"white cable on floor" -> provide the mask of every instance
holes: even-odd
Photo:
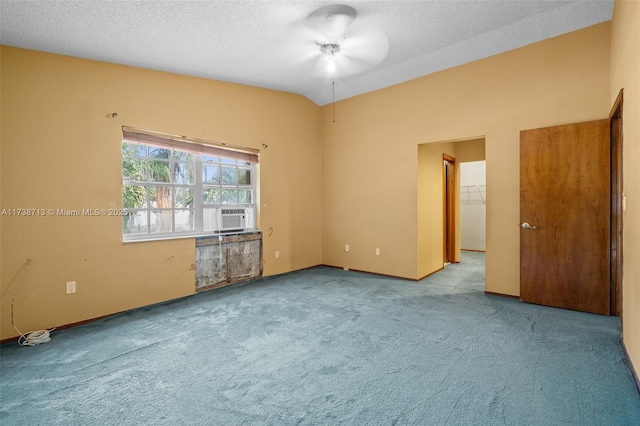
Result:
[[[26,334],[22,334],[18,340],[18,344],[22,346],[35,346],[35,345],[47,342],[51,340],[50,333],[53,329],[51,330],[41,330],[30,332]],[[20,332],[16,328],[16,331]]]
[[[45,343],[51,340],[50,333],[54,328],[47,330],[40,330],[23,333],[18,330],[14,322],[14,305],[15,297],[19,288],[26,270],[32,259],[27,259],[19,271],[20,275],[14,290],[11,303],[11,322],[13,327],[20,336],[17,343],[22,346],[35,346],[42,343]]]

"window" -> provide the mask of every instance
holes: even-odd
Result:
[[[127,213],[123,217],[123,237],[125,241],[156,239],[178,236],[194,236],[255,227],[255,174],[256,154],[230,150],[207,145],[193,143],[183,139],[173,139],[124,130],[122,146],[123,206]]]

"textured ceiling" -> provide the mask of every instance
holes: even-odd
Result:
[[[11,46],[262,87],[305,95],[320,106],[332,102],[331,75],[314,74],[296,60],[299,34],[295,29],[316,9],[335,2],[311,1],[69,1],[0,1],[0,43]],[[384,31],[388,38],[390,50],[383,61],[358,74],[343,76],[338,61],[335,76],[335,100],[341,100],[493,55],[611,19],[614,0],[535,1],[489,0],[401,1],[344,1],[357,10],[356,22]]]

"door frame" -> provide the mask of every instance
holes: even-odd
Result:
[[[457,170],[455,157],[443,153],[443,237],[443,261],[446,263],[457,263],[456,258],[456,174]],[[449,173],[447,173],[447,163],[450,166]]]
[[[611,221],[610,244],[611,304],[611,315],[621,317],[621,331],[622,329],[622,281],[623,267],[623,189],[623,89],[621,89],[613,105],[609,116],[610,120],[611,158]]]

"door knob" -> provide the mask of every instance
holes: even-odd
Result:
[[[530,223],[525,222],[520,226],[524,229],[530,229],[535,230],[536,228],[537,227],[529,224]]]

